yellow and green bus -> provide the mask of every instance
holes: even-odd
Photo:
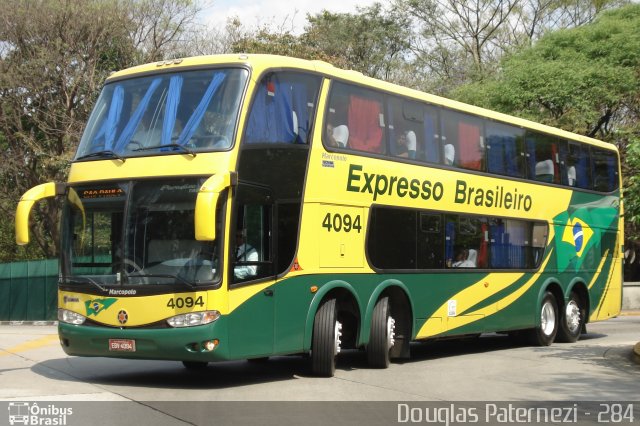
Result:
[[[497,332],[528,338],[533,344],[548,345],[556,340],[574,342],[586,331],[586,323],[616,316],[621,310],[623,232],[619,156],[614,146],[586,137],[387,83],[323,63],[277,56],[240,54],[186,58],[149,64],[114,73],[107,80],[83,134],[66,183],[46,183],[33,188],[20,199],[16,216],[16,240],[21,245],[29,242],[29,213],[34,203],[46,197],[62,197],[58,327],[62,348],[69,355],[182,361],[187,368],[202,368],[210,362],[309,353],[314,375],[333,376],[337,354],[344,349],[363,349],[372,368],[386,368],[391,360],[410,357],[410,342]]]

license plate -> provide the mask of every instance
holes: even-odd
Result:
[[[136,352],[135,340],[129,339],[109,339],[109,351],[132,352]]]

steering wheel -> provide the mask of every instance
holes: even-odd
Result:
[[[139,266],[136,262],[130,259],[123,259],[123,260],[116,262],[112,264],[112,267],[115,268],[120,265],[129,266],[133,268],[133,272],[142,272],[143,268]]]

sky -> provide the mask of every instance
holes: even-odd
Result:
[[[356,6],[365,7],[373,4],[376,0],[209,0],[201,18],[207,23],[220,27],[225,25],[227,18],[238,16],[246,26],[252,27],[264,24],[271,26],[271,22],[277,27],[284,25],[284,28],[298,34],[302,32],[306,23],[306,17],[308,13],[315,14],[325,9],[335,13],[350,13],[356,11]]]

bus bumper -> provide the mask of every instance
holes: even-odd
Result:
[[[224,328],[219,320],[210,324],[199,326],[179,328],[147,329],[127,329],[59,323],[58,329],[61,345],[66,354],[77,356],[92,356],[137,359],[187,361],[203,361],[207,362],[227,360],[226,344],[226,332],[223,336],[221,332]]]

